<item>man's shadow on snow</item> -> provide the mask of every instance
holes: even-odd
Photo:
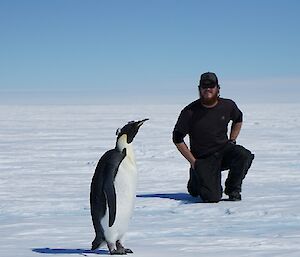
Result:
[[[105,255],[109,255],[109,251],[107,250],[95,250],[77,249],[60,249],[42,248],[36,248],[31,250],[34,252],[44,254],[77,254],[85,256],[88,256],[85,254],[94,254]]]
[[[174,200],[179,201],[183,204],[189,204],[202,203],[206,203],[206,202],[202,200],[200,196],[196,197],[194,197],[187,193],[158,193],[156,194],[142,194],[136,195],[136,197],[143,198],[155,198],[170,199]],[[227,202],[227,201],[231,202],[231,200],[222,198],[221,200],[220,198],[220,202],[224,201]]]
[[[141,194],[137,195],[137,197],[142,198],[155,198],[170,199],[174,200],[179,201],[183,204],[204,203],[203,202],[203,200],[199,197],[194,197],[187,193],[159,193],[155,194]]]

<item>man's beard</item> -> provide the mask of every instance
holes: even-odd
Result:
[[[202,104],[210,106],[211,105],[213,105],[218,101],[219,97],[219,93],[217,90],[216,94],[215,94],[210,98],[204,98],[202,94],[200,92],[200,99]]]

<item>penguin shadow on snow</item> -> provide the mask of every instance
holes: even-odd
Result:
[[[89,256],[85,254],[93,254],[106,255],[110,255],[109,251],[107,250],[96,250],[78,249],[66,249],[60,248],[62,249],[41,248],[36,248],[31,250],[34,251],[32,252],[43,254],[60,254],[58,255],[67,254],[77,254],[85,256]]]
[[[154,194],[138,194],[137,197],[140,198],[156,198],[169,199],[179,201],[183,204],[190,204],[203,203],[203,200],[199,197],[194,197],[187,193],[158,193]]]

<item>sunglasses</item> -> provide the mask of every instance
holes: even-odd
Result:
[[[199,90],[201,89],[214,88],[218,86],[215,84],[205,84],[197,87],[199,88]]]

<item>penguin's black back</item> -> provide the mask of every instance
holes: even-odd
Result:
[[[121,162],[125,158],[126,154],[126,148],[121,152],[116,149],[111,149],[104,154],[100,159],[95,170],[91,185],[90,198],[91,213],[94,227],[96,233],[96,237],[93,243],[98,240],[100,244],[104,239],[104,235],[100,220],[106,214],[107,203],[109,207],[109,226],[112,226],[115,219],[116,209],[116,199],[114,185],[114,180]]]

